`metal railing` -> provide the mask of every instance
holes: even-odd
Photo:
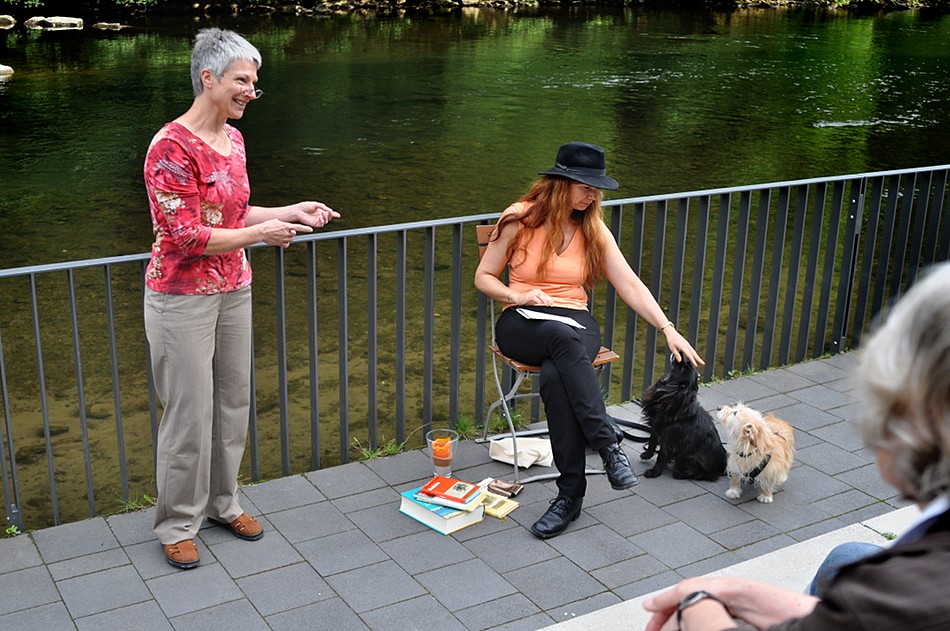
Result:
[[[473,224],[493,222],[499,213],[307,235],[287,250],[259,246],[251,249],[255,273],[253,397],[245,475],[254,481],[342,463],[388,443],[421,445],[421,433],[435,424],[454,425],[464,418],[481,424],[486,404],[487,301],[471,285],[478,258]],[[937,167],[814,179],[617,200],[603,203],[608,223],[630,263],[706,361],[706,380],[792,363],[857,346],[876,315],[905,290],[928,264],[950,259],[947,181],[950,164]],[[0,392],[4,419],[0,431],[0,466],[8,525],[39,527],[108,512],[154,491],[154,449],[160,412],[150,372],[142,318],[144,254],[0,271]],[[665,369],[666,355],[652,326],[641,332],[636,314],[621,304],[609,284],[594,293],[594,312],[603,325],[603,342],[622,355],[617,369],[602,372],[603,387],[614,402],[633,399]]]

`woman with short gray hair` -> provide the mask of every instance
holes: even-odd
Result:
[[[829,564],[818,595],[801,594],[748,580],[729,578],[688,579],[643,604],[653,614],[646,631],[711,631],[754,628],[775,631],[838,631],[842,629],[921,631],[950,628],[947,569],[950,565],[950,263],[935,267],[900,300],[861,352],[859,400],[868,407],[859,422],[868,447],[874,450],[882,478],[922,509],[916,521],[892,546],[863,553],[846,565]]]
[[[262,57],[257,49],[237,33],[214,28],[198,32],[192,53],[191,73],[195,98],[190,109],[156,133],[147,151],[144,173],[155,238],[146,272],[145,323],[156,389],[164,409],[158,435],[156,462],[157,501],[154,527],[169,565],[186,570],[200,563],[195,537],[206,516],[242,539],[252,541],[264,536],[260,524],[240,507],[237,480],[245,444],[250,409],[251,329],[251,269],[243,248],[259,242],[286,248],[298,233],[309,233],[340,215],[320,202],[304,201],[281,207],[251,206],[243,135],[227,121],[242,118],[248,105],[263,95],[256,85]]]

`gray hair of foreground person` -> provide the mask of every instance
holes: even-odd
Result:
[[[865,442],[869,447],[883,449],[892,454],[895,474],[901,483],[901,490],[910,500],[927,502],[950,489],[950,264],[944,263],[931,269],[887,315],[886,321],[873,335],[862,351],[858,374],[866,412],[860,423]]]
[[[227,68],[236,60],[246,60],[255,63],[258,70],[262,65],[262,58],[258,49],[237,33],[216,28],[201,29],[196,36],[191,59],[191,76],[195,97],[202,93],[201,71],[208,68],[219,80]]]

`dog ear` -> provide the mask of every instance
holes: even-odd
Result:
[[[743,434],[748,440],[750,445],[754,448],[758,447],[758,433],[757,429],[754,424],[748,423],[743,426]]]

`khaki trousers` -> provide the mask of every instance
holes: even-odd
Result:
[[[213,295],[172,295],[145,289],[145,331],[149,343],[156,390],[164,410],[158,434],[156,465],[157,501],[154,530],[163,545],[195,538],[205,516],[224,522],[234,521],[243,512],[239,505],[237,479],[246,441],[250,403],[251,333],[251,288]]]

